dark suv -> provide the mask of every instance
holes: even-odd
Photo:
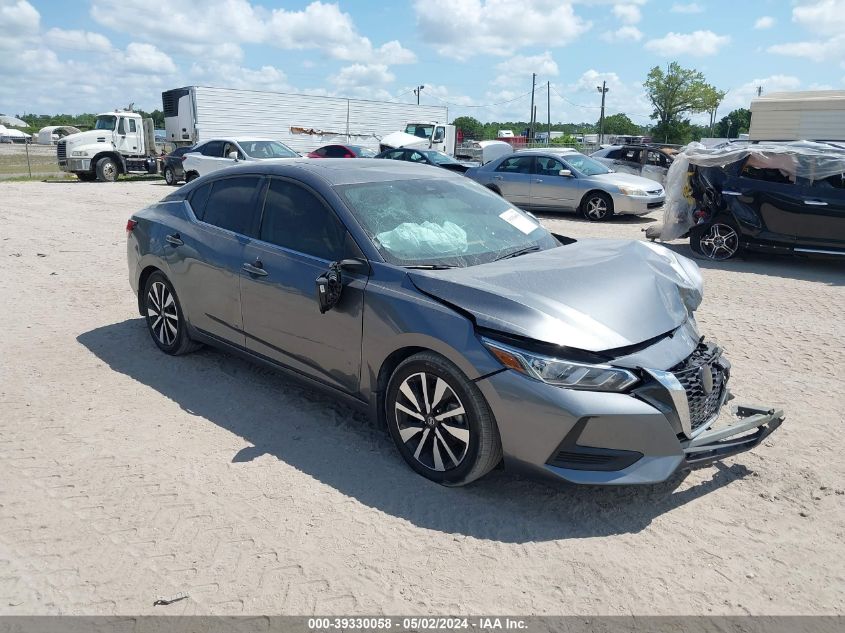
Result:
[[[189,152],[194,151],[194,146],[177,147],[174,151],[162,157],[162,163],[161,168],[167,184],[173,186],[177,185],[179,181],[185,180],[185,173],[183,167],[184,155]]]
[[[697,223],[689,232],[692,250],[709,259],[724,260],[734,257],[743,249],[781,253],[809,253],[845,256],[845,150],[833,146],[811,153],[782,147],[776,152],[756,151],[724,166],[716,167],[695,166],[690,182],[697,209],[695,213]]]

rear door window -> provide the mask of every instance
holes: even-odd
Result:
[[[201,147],[201,153],[206,156],[213,157],[222,157],[223,141],[210,141]]]
[[[781,154],[751,154],[742,168],[741,177],[749,179],[782,184],[796,184],[797,163],[794,156],[783,153]]]
[[[530,174],[532,169],[533,157],[511,157],[504,160],[496,169],[497,172]]]
[[[206,204],[211,191],[212,183],[207,183],[194,190],[190,195],[188,199],[189,204],[195,215],[198,219],[202,220],[204,216]]]
[[[395,160],[403,160],[404,150],[394,150],[387,153],[384,158]]]
[[[348,153],[344,147],[337,145],[326,147],[325,157],[332,158],[343,158]]]
[[[203,215],[203,221],[209,224],[244,235],[250,235],[253,231],[257,218],[255,199],[256,190],[261,179],[259,176],[238,176],[214,181]]]
[[[270,183],[264,206],[259,234],[261,240],[281,247],[330,261],[343,259],[346,231],[331,209],[326,206],[314,193],[297,184],[285,180],[273,179]]]

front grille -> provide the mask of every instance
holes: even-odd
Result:
[[[664,202],[654,202],[652,203],[647,203],[647,208],[650,209],[661,207],[664,205]]]
[[[59,141],[57,144],[57,159],[60,161],[66,160],[66,141]]]
[[[650,195],[660,195],[664,192],[660,189],[657,189],[648,191],[646,192]]]
[[[681,363],[670,370],[682,385],[686,393],[690,413],[691,429],[693,431],[712,421],[718,413],[723,397],[729,375],[729,371],[725,365],[720,362],[721,352],[720,348],[702,343],[694,351],[691,355]],[[705,386],[704,374],[701,372],[709,372],[712,383],[712,389],[708,392]]]

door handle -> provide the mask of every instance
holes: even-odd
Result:
[[[242,267],[244,270],[252,275],[259,276],[267,276],[268,272],[263,269],[263,265],[260,260],[256,259],[256,261],[252,263],[244,263]]]
[[[184,244],[179,233],[174,233],[176,234],[167,235],[165,239],[170,244],[174,246],[180,246]]]
[[[731,190],[724,190],[720,193],[722,193],[722,195],[735,196],[741,196],[742,194],[743,193]]]
[[[504,179],[503,178],[502,176],[494,176],[493,179],[496,180],[500,181]]]
[[[805,199],[804,204],[812,206],[828,206],[828,203],[823,201],[815,200],[806,200]]]
[[[543,181],[544,180],[538,178],[531,181],[534,183],[542,183]]]

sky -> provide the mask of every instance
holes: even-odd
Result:
[[[594,122],[599,118],[601,81],[607,81],[607,115],[624,111],[635,123],[648,124],[652,110],[641,86],[650,68],[675,61],[703,72],[708,82],[727,92],[718,116],[749,105],[759,86],[766,93],[787,90],[845,89],[845,0],[393,0],[284,1],[258,0],[87,0],[0,0],[0,112],[8,114],[103,112],[132,103],[143,110],[161,109],[161,92],[188,84],[415,102],[414,88],[422,84],[421,103],[447,105],[450,119],[465,114],[486,122],[529,119],[532,73],[537,73],[538,120],[546,121],[548,81],[552,122]]]

